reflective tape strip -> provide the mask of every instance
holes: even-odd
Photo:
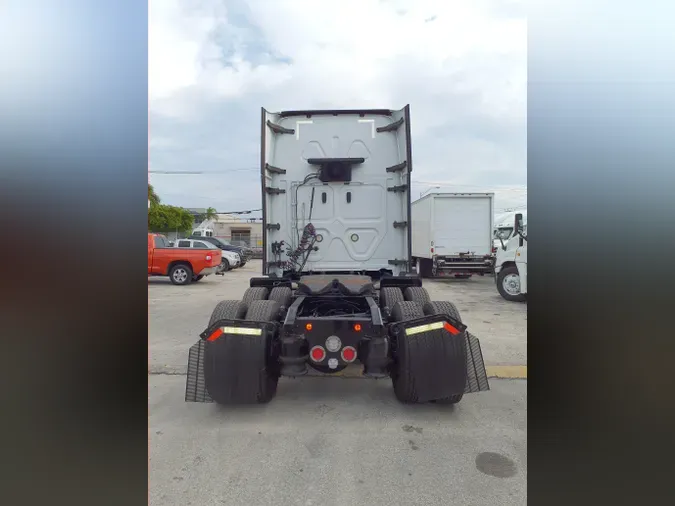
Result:
[[[222,327],[221,329],[223,333],[228,334],[251,335],[262,335],[262,329],[258,328],[234,327]]]
[[[408,335],[413,335],[434,330],[444,329],[455,336],[461,332],[458,329],[451,325],[447,322],[436,322],[429,324],[407,328],[405,333]]]
[[[235,327],[222,327],[215,330],[207,339],[209,341],[214,341],[220,337],[224,334],[230,334],[247,335],[258,336],[262,334],[262,329],[257,328]]]
[[[419,333],[426,332],[443,328],[445,322],[437,322],[429,324],[414,327],[406,328],[406,335],[414,335]]]

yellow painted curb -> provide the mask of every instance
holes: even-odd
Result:
[[[488,378],[514,379],[527,379],[527,366],[520,366],[488,366],[486,367]],[[355,378],[362,378],[363,376],[362,371],[360,366],[356,365],[354,366],[349,366],[345,369],[341,371],[327,375],[319,373],[315,373],[310,369],[309,376],[332,377]]]
[[[521,379],[527,379],[527,366],[488,366],[486,367],[488,378],[498,378]]]

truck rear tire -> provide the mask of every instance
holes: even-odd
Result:
[[[209,323],[209,327],[219,320],[224,319],[229,319],[233,320],[244,319],[247,311],[247,306],[240,301],[234,300],[223,300],[217,304],[212,313]]]
[[[193,273],[192,268],[187,264],[183,263],[179,263],[172,266],[169,271],[169,277],[172,284],[182,286],[187,285],[191,283],[193,278]]]
[[[432,301],[424,304],[423,309],[425,315],[431,315],[446,314],[462,323],[463,323],[459,312],[457,308],[453,303],[446,301]]]
[[[380,289],[380,306],[382,309],[386,307],[391,311],[397,302],[404,302],[403,294],[400,288],[394,287],[386,287]]]
[[[458,355],[465,352],[432,335],[424,334],[410,336],[401,332],[396,339],[396,349],[391,376],[395,394],[398,400],[404,403],[437,402],[441,403],[452,404],[459,402],[463,398],[463,393],[443,397],[429,398],[428,389],[434,390],[435,386],[446,384],[449,375],[453,374],[452,367],[456,360]],[[424,316],[425,312],[418,303],[410,301],[396,303],[391,315],[395,321],[406,321]],[[450,303],[444,303],[430,302],[425,305],[428,311],[447,313],[453,310],[454,306]],[[467,363],[465,357],[463,363]]]
[[[399,322],[411,320],[423,317],[424,313],[421,305],[413,301],[400,301],[395,303],[391,313],[393,321]]]
[[[417,303],[421,306],[430,301],[430,297],[426,289],[422,287],[407,287],[404,291],[404,297],[406,301],[412,301]]]
[[[280,305],[277,301],[271,300],[254,300],[249,304],[245,319],[250,321],[269,322],[277,321],[280,313]]]
[[[460,322],[463,323],[459,312],[455,304],[447,301],[432,301],[425,304],[423,308],[425,315],[431,315],[446,314]],[[463,397],[463,393],[461,394],[457,394],[433,401],[434,402],[445,404],[455,404],[461,401]]]
[[[520,279],[517,267],[514,265],[509,265],[500,271],[497,278],[497,288],[501,296],[508,301],[517,302],[522,302],[526,300],[526,295],[519,293],[520,285]]]
[[[252,302],[256,300],[267,300],[269,292],[269,289],[265,287],[249,287],[245,292],[242,298],[242,302],[248,305]]]
[[[281,307],[287,308],[290,306],[292,299],[292,292],[291,288],[285,287],[274,287],[270,292],[268,298],[269,301],[274,301],[278,302]]]
[[[264,330],[260,336],[244,335],[229,335],[212,343],[208,343],[204,365],[204,371],[207,390],[211,398],[217,403],[225,405],[240,404],[267,403],[275,396],[279,377],[279,369],[272,356],[272,344],[273,336]],[[279,305],[276,301],[254,300],[247,309],[243,302],[235,301],[223,301],[215,309],[211,319],[211,325],[219,319],[240,319],[245,312],[245,320],[266,322],[275,321],[279,313]]]

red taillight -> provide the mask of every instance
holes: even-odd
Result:
[[[363,329],[362,328],[361,324],[357,324],[359,323],[355,324],[354,325],[354,331],[359,332]]]
[[[212,260],[212,256],[210,255],[206,255],[206,257],[205,257],[207,261],[211,261]]]
[[[444,322],[443,327],[444,325],[445,330],[454,335],[458,335],[460,332],[459,330],[449,323],[448,322]]]
[[[432,246],[430,249],[431,254],[432,253],[434,253],[434,249]]]
[[[223,335],[223,330],[220,328],[218,328],[206,339],[209,341],[214,341]]]
[[[342,355],[342,359],[346,362],[352,362],[356,359],[357,353],[356,354],[356,349],[350,346],[348,346],[343,348],[341,355]]]
[[[323,347],[319,346],[316,346],[311,349],[310,354],[312,360],[316,362],[320,362],[324,360],[326,356],[326,352]]]

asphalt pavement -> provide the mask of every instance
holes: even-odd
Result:
[[[150,506],[260,505],[347,506],[355,505],[494,506],[526,504],[527,441],[526,380],[491,380],[491,391],[466,396],[458,405],[404,405],[395,400],[390,381],[337,378],[281,379],[277,397],[267,405],[237,407],[184,403],[184,376],[151,375],[149,379]]]
[[[151,506],[264,505],[343,506],[526,505],[527,380],[490,378],[491,391],[466,395],[459,405],[403,405],[395,399],[390,380],[312,377],[280,380],[277,397],[267,405],[231,407],[184,402],[187,351],[204,328],[217,301],[241,298],[250,277],[260,273],[260,261],[253,261],[241,269],[230,271],[224,276],[210,276],[188,287],[176,287],[164,278],[149,278],[149,386],[150,502]],[[465,280],[424,280],[433,299],[454,301],[471,331],[480,339],[488,372],[509,368],[526,373],[527,305],[504,301],[497,293],[492,277]]]

